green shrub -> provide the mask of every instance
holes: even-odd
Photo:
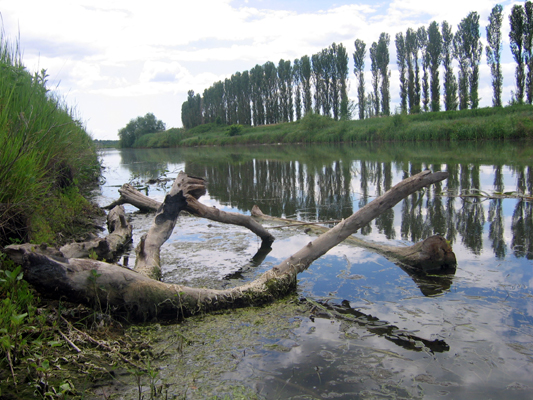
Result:
[[[243,126],[239,124],[233,124],[227,128],[227,134],[231,137],[239,135],[242,133]]]
[[[300,128],[304,131],[309,132],[313,132],[324,129],[332,125],[336,122],[330,117],[321,115],[313,113],[314,112],[309,112],[304,116],[300,122]]]

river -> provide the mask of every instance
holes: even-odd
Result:
[[[161,201],[179,171],[206,178],[208,191],[200,202],[227,211],[249,214],[255,204],[267,215],[331,224],[350,215],[406,177],[425,169],[449,171],[449,179],[412,195],[356,233],[361,239],[402,246],[439,233],[451,243],[458,261],[456,273],[440,277],[416,277],[377,254],[344,243],[332,249],[298,277],[298,296],[343,307],[362,321],[300,317],[286,312],[287,325],[281,333],[258,338],[254,346],[243,343],[227,351],[240,352],[230,370],[209,373],[209,377],[228,386],[240,385],[260,398],[346,398],[530,399],[533,392],[533,144],[493,142],[487,143],[435,143],[228,147],[169,149],[108,149],[101,152],[105,180],[96,194],[99,205],[109,204],[119,196],[117,190],[123,183],[130,182],[148,195]],[[244,228],[224,225],[189,216],[181,216],[172,235],[162,249],[163,281],[216,288],[237,286],[256,277],[307,244],[310,239],[306,233],[289,228],[272,230],[276,239],[269,254],[258,253],[261,241]],[[189,399],[227,392],[208,382],[208,375],[197,372],[207,387],[202,393],[196,380],[187,381],[188,389],[176,387],[169,392]],[[151,216],[137,213],[133,206],[127,206],[135,229],[134,246],[149,227]],[[169,360],[159,362],[161,385],[177,374]],[[389,332],[375,330],[375,326],[391,327],[413,339],[410,344],[396,342]],[[133,265],[134,250],[121,262]]]

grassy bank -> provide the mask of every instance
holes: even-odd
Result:
[[[79,189],[99,176],[99,165],[94,144],[81,122],[77,119],[73,110],[68,108],[61,100],[54,97],[46,88],[46,71],[32,74],[22,65],[21,52],[16,43],[12,45],[2,33],[0,44],[0,188],[0,246],[15,241],[55,242],[72,228],[72,222],[79,220],[89,205],[79,193]]]
[[[327,117],[311,114],[296,122],[254,127],[235,125],[230,126],[211,124],[204,124],[188,130],[174,128],[163,132],[144,135],[135,142],[134,147],[183,147],[205,145],[268,144],[275,143],[330,143],[372,141],[425,141],[429,140],[450,141],[473,140],[501,140],[525,138],[533,138],[533,107],[528,105],[499,108],[488,108],[445,112],[425,113],[414,115],[394,115],[390,117],[374,118],[365,120],[337,121]]]
[[[81,230],[95,230],[90,221],[97,209],[82,196],[83,189],[98,179],[100,168],[94,143],[73,111],[46,89],[46,71],[32,74],[23,65],[18,43],[10,43],[0,30],[0,249],[7,244],[24,242],[60,244],[78,236]],[[75,389],[68,378],[52,379],[52,371],[56,369],[55,363],[62,354],[57,349],[66,349],[60,330],[62,304],[52,308],[50,303],[41,303],[33,289],[24,281],[22,271],[0,251],[0,398],[23,399],[34,397],[50,399],[65,398]]]

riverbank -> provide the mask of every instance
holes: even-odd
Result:
[[[361,120],[336,121],[331,118],[310,113],[300,121],[255,127],[239,125],[231,125],[203,124],[191,129],[175,128],[162,132],[143,135],[134,143],[133,147],[152,148],[179,147],[187,147],[209,145],[234,145],[292,143],[339,143],[379,141],[421,141],[508,140],[533,138],[533,107],[528,105],[469,110],[425,113],[410,115],[397,114],[390,117],[384,117]]]
[[[0,339],[0,399],[27,399],[33,395],[44,398],[65,398],[73,386],[68,380],[56,381],[53,377],[59,358],[69,354],[57,350],[63,346],[68,346],[69,341],[65,338],[60,316],[66,308],[64,303],[41,301],[36,291],[25,282],[21,267],[8,260],[2,251],[4,246],[15,243],[31,242],[37,245],[55,245],[86,238],[97,230],[102,212],[85,197],[98,182],[100,167],[95,145],[73,109],[47,90],[47,75],[45,69],[32,74],[23,65],[19,43],[7,41],[2,30],[0,36]],[[77,306],[71,306],[73,313]]]

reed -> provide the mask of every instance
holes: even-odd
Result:
[[[71,186],[80,185],[95,179],[99,173],[99,166],[94,143],[73,110],[62,101],[50,93],[46,87],[47,74],[45,70],[32,74],[24,67],[18,42],[9,41],[2,30],[0,34],[0,188],[0,245],[11,239],[26,240],[31,239],[32,223],[38,210],[46,210],[45,204],[51,196],[60,196],[60,191]]]

